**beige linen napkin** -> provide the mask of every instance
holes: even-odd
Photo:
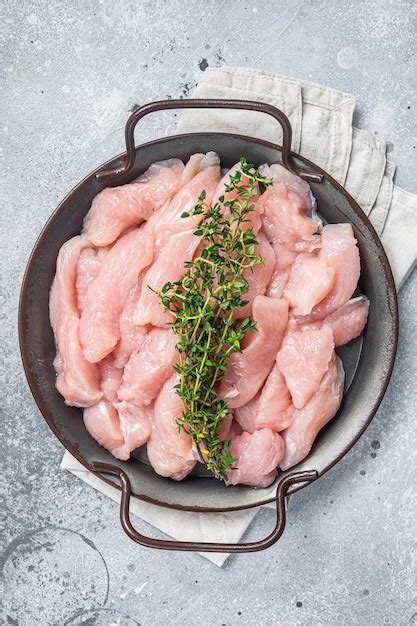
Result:
[[[272,104],[283,110],[290,119],[293,130],[293,149],[325,169],[349,191],[370,218],[382,240],[390,261],[397,287],[401,285],[415,264],[417,248],[417,196],[401,189],[392,184],[396,165],[385,158],[385,143],[369,132],[351,127],[355,104],[355,96],[320,85],[246,68],[224,67],[206,70],[192,96],[202,98],[224,98],[257,100]],[[166,534],[177,539],[230,542],[238,542],[256,514],[257,509],[223,514],[197,514],[163,509],[132,499],[131,512]],[[183,114],[177,130],[182,133],[200,130],[240,133],[280,143],[282,132],[274,119],[254,112],[208,109],[202,118],[199,110],[187,110]],[[92,486],[117,501],[121,498],[118,490],[105,484],[96,476],[87,471],[66,451],[61,467],[70,471]],[[228,554],[203,553],[205,557],[217,565],[222,566]],[[272,496],[276,490],[271,488],[265,492]]]

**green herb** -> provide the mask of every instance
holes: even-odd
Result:
[[[172,326],[178,336],[177,349],[180,355],[179,362],[175,367],[180,379],[176,391],[183,401],[184,407],[183,416],[177,420],[178,427],[190,435],[201,459],[217,479],[224,479],[235,461],[230,452],[230,440],[220,440],[219,427],[230,411],[226,402],[217,396],[217,384],[224,374],[231,354],[235,351],[241,352],[241,340],[247,332],[256,330],[256,323],[249,318],[241,320],[232,319],[235,309],[249,303],[243,298],[250,288],[245,273],[259,263],[264,263],[264,259],[256,254],[257,241],[252,227],[247,224],[255,207],[251,199],[260,192],[260,184],[267,186],[272,182],[261,175],[253,166],[241,158],[240,167],[225,186],[225,193],[212,208],[205,203],[206,193],[202,191],[196,205],[191,212],[183,213],[182,217],[203,216],[194,234],[201,237],[203,245],[196,260],[186,263],[187,272],[179,281],[166,283],[158,293],[161,302],[165,309],[174,315]]]

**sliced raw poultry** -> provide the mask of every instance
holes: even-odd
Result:
[[[290,426],[294,418],[294,407],[292,403],[291,396],[288,389],[283,375],[276,362],[260,393],[255,422],[255,429],[268,427],[277,432],[279,432]]]
[[[98,365],[100,373],[100,385],[104,398],[111,403],[115,402],[118,398],[117,393],[122,381],[123,371],[115,366],[115,362],[112,356],[108,356],[99,363]]]
[[[192,454],[187,453],[184,457],[171,451],[165,444],[164,440],[161,436],[153,415],[153,407],[148,407],[150,415],[149,418],[151,425],[151,435],[147,445],[147,453],[149,461],[155,472],[163,477],[167,477],[179,481],[186,477],[194,468],[196,461]]]
[[[294,405],[297,409],[301,409],[312,397],[316,392],[322,379],[328,368],[335,347],[331,328],[325,327],[319,330],[308,330],[304,332],[288,332],[283,341],[282,347],[277,356],[277,364],[283,375]]]
[[[190,182],[197,174],[212,167],[219,167],[218,175],[220,176],[220,163],[218,155],[212,151],[205,153],[197,153],[192,155],[187,162],[181,176],[180,186],[183,186]]]
[[[144,273],[142,272],[133,288],[130,291],[127,299],[120,316],[119,321],[120,339],[114,351],[115,365],[120,368],[124,367],[133,352],[139,350],[145,339],[147,333],[151,327],[150,325],[142,326],[138,326],[135,322],[136,313],[140,297]]]
[[[284,243],[290,250],[300,251],[300,246],[295,245],[305,242],[309,245],[314,235],[320,228],[320,224],[311,217],[311,204],[306,205],[305,194],[295,191],[293,186],[289,187],[286,182],[274,182],[262,195],[257,204],[257,208],[263,215],[263,228],[270,242]]]
[[[113,357],[109,356],[99,363],[101,379],[101,388],[104,397],[95,405],[88,408],[84,413],[84,420],[87,429],[94,438],[117,458],[124,460],[128,459],[131,451],[146,443],[150,435],[150,425],[145,410],[125,401],[118,401],[117,393],[122,381],[123,370],[115,367]]]
[[[285,470],[299,463],[307,456],[318,433],[323,427],[336,413],[340,406],[343,394],[344,370],[340,360],[334,352],[328,370],[322,380],[316,393],[302,409],[295,411],[294,421],[290,427],[282,433],[285,444],[285,455],[280,464],[281,469]]]
[[[245,432],[233,438],[230,447],[231,455],[237,459],[234,465],[235,469],[228,470],[227,479],[227,484],[231,485],[242,484],[251,486],[264,488],[270,485],[275,479],[277,475],[277,467],[284,457],[285,451],[284,443],[282,437],[268,428],[264,428],[256,431],[252,434]]]
[[[266,295],[278,299],[282,297],[290,272],[291,267],[297,256],[297,252],[288,249],[284,244],[275,241],[272,245],[274,251],[275,261],[274,269],[266,291]]]
[[[150,217],[146,225],[146,229],[155,233],[155,256],[157,256],[164,247],[172,234],[172,229],[176,232],[194,229],[202,218],[197,216],[185,218],[181,217],[184,212],[188,212],[195,206],[202,191],[206,192],[205,204],[210,205],[220,177],[219,159],[215,153],[210,152],[205,155],[193,155],[199,158],[190,165],[192,157],[185,167],[184,174],[189,171],[182,181],[182,185],[174,196]],[[171,222],[173,227],[165,229],[163,233],[159,233],[160,224]],[[195,166],[198,162],[200,170]],[[195,175],[190,175],[198,169]]]
[[[131,451],[143,445],[149,440],[151,429],[146,410],[147,409],[125,401],[114,402],[114,407],[118,412],[120,428],[123,438],[123,445],[118,449],[118,453],[129,459]]]
[[[335,269],[327,265],[317,253],[299,253],[291,268],[289,275],[288,280],[284,289],[284,298],[289,302],[293,315],[308,315],[312,310],[314,306],[320,302],[328,295],[335,282]]]
[[[336,347],[341,346],[347,343],[360,335],[363,331],[367,322],[369,310],[369,300],[364,296],[360,296],[352,299],[324,319],[323,325],[330,327],[332,331],[334,340]]]
[[[234,417],[244,431],[251,433],[262,428],[269,428],[276,432],[279,432],[290,426],[293,420],[295,408],[292,404],[291,397],[282,374],[276,363],[267,378],[264,385],[255,397],[246,404],[234,410]]]
[[[59,356],[55,361],[57,372],[56,386],[59,392],[64,397],[67,404],[81,407],[85,407],[95,404],[102,396],[99,384],[99,372],[97,366],[90,363],[85,359],[79,339],[80,316],[77,306],[75,284],[78,260],[82,250],[90,245],[89,241],[81,236],[76,236],[62,245],[57,260],[56,274],[52,285],[49,304],[51,325],[53,330]]]
[[[337,347],[344,345],[360,335],[363,331],[367,322],[369,310],[369,300],[363,295],[356,298],[352,299],[325,318],[316,322],[304,323],[299,324],[302,331],[321,328],[327,326],[331,328],[336,348]]]
[[[84,409],[83,414],[84,423],[87,430],[94,439],[102,446],[111,452],[114,457],[123,460],[127,460],[129,455],[125,448],[123,435],[120,426],[119,416],[117,410],[107,400],[103,399],[94,405]]]
[[[136,283],[141,271],[150,264],[153,256],[153,238],[149,233],[145,233],[144,228],[138,228],[130,231],[120,237],[105,257],[97,277],[92,283],[87,294],[87,304],[81,316],[80,327],[80,338],[85,358],[92,363],[98,362],[110,353],[116,345],[120,337],[119,319],[129,294]]]
[[[140,297],[137,308],[135,322],[140,325],[151,324],[155,326],[164,326],[172,320],[171,315],[163,310],[157,292],[167,281],[174,282],[180,279],[186,272],[185,263],[192,260],[195,251],[200,242],[200,238],[194,235],[192,229],[171,236],[156,260],[145,274],[142,284]]]
[[[108,248],[101,248],[99,249],[92,247],[82,249],[78,260],[76,278],[76,286],[77,306],[80,313],[83,311],[87,303],[87,294],[90,286],[97,276],[101,267],[104,256],[108,253]]]
[[[164,383],[173,374],[173,365],[179,356],[176,350],[177,337],[170,328],[164,329],[155,328],[149,331],[140,349],[132,354],[124,370],[122,384],[118,393],[119,399],[128,401],[141,406],[150,404],[158,395]]]
[[[174,454],[190,460],[195,460],[192,450],[192,438],[183,430],[179,430],[177,424],[177,419],[182,417],[184,407],[182,401],[176,392],[175,385],[179,383],[179,375],[173,374],[164,384],[154,404],[153,423],[157,430],[160,438],[164,443],[165,449]]]
[[[162,206],[178,190],[184,166],[178,158],[153,164],[145,173],[134,182],[117,187],[109,187],[100,192],[94,199],[91,207],[84,220],[83,233],[94,245],[105,246],[114,242],[124,231],[130,227],[139,225],[143,220],[147,220],[153,212]]]
[[[228,404],[232,408],[241,407],[254,397],[264,382],[272,367],[286,327],[288,318],[288,303],[283,300],[277,300],[263,296],[257,296],[253,302],[253,317],[257,325],[257,331],[247,334],[244,340],[243,349],[241,353],[236,352],[231,355],[227,368],[219,388],[219,394]]]
[[[347,302],[351,297],[355,290],[360,276],[360,258],[356,240],[354,236],[352,226],[346,223],[342,224],[331,224],[324,226],[322,233],[322,240],[320,254],[320,259],[330,267],[335,270],[335,279],[333,287],[327,296],[312,310],[311,319],[322,319]]]
[[[260,166],[259,170],[262,175],[273,180],[274,184],[284,183],[288,190],[298,194],[302,198],[304,205],[306,211],[310,214],[313,212],[315,205],[315,200],[309,184],[297,175],[291,172],[279,164],[267,165],[265,164]]]
[[[256,254],[264,259],[264,264],[257,263],[252,270],[246,270],[244,275],[249,285],[249,291],[242,297],[249,302],[247,305],[234,309],[233,316],[234,319],[241,319],[250,316],[252,312],[253,301],[256,296],[264,294],[267,286],[271,278],[275,263],[275,257],[273,249],[264,234],[261,231],[257,236],[258,244],[256,247]]]

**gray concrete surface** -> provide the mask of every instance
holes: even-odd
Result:
[[[1,498],[1,543],[6,552],[4,568],[4,603],[1,624],[210,624],[407,624],[416,622],[415,581],[415,461],[417,275],[413,274],[400,293],[401,327],[397,366],[384,403],[366,434],[342,462],[317,483],[293,498],[288,528],[279,544],[267,552],[230,558],[222,571],[196,555],[148,551],[130,542],[120,529],[116,505],[58,468],[63,450],[42,420],[24,381],[17,344],[16,319],[19,287],[27,257],[41,227],[60,199],[92,168],[123,149],[122,128],[132,105],[167,96],[187,96],[206,65],[241,64],[322,82],[355,93],[358,100],[356,123],[389,139],[390,157],[398,163],[397,183],[417,193],[416,43],[416,5],[412,0],[388,2],[216,1],[49,0],[3,1],[2,145],[5,153],[2,168],[2,333]],[[140,130],[143,138],[157,137],[173,128],[174,115],[155,118]],[[273,512],[263,510],[247,533],[247,540],[267,533],[273,523]],[[151,532],[145,523],[137,523],[140,530]]]

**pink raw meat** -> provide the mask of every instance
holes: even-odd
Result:
[[[172,320],[172,316],[167,312],[165,312],[155,291],[157,291],[168,281],[174,282],[180,279],[187,271],[184,265],[186,261],[192,260],[194,253],[201,240],[194,235],[192,230],[188,230],[171,236],[168,242],[156,260],[145,274],[141,289],[141,294],[136,313],[136,323],[140,325],[151,324],[155,326],[164,326]]]
[[[312,310],[311,319],[321,319],[328,315],[347,302],[354,292],[358,282],[360,274],[360,261],[359,252],[351,224],[331,224],[324,226],[322,234],[322,245],[320,253],[320,259],[335,270],[335,280],[334,285],[327,297]]]
[[[177,337],[170,328],[164,329],[155,328],[149,331],[140,349],[132,354],[124,370],[123,379],[118,395],[121,400],[126,400],[138,405],[149,405],[158,395],[165,381],[173,372],[173,365],[178,357],[176,346]]]
[[[91,207],[84,220],[83,233],[94,245],[105,246],[115,241],[127,228],[138,225],[144,220],[148,219],[154,211],[161,207],[177,190],[184,167],[183,163],[177,159],[173,159],[152,164],[145,174],[134,182],[117,187],[106,188],[95,197]]]
[[[58,355],[55,363],[58,368],[57,373],[56,387],[69,405],[85,407],[95,404],[102,396],[99,385],[99,372],[97,366],[90,363],[84,357],[79,339],[79,333],[80,319],[76,301],[75,283],[78,259],[82,250],[90,244],[82,236],[77,236],[64,243],[59,252],[55,277],[51,289],[49,306],[50,312],[50,320],[57,346]]]
[[[340,360],[334,352],[328,370],[322,380],[316,393],[302,409],[295,412],[295,417],[291,426],[282,433],[285,443],[285,456],[280,465],[281,469],[285,470],[301,462],[308,454],[319,431],[336,413],[340,406],[343,395],[344,371]]]
[[[230,414],[222,420],[217,432],[218,438],[222,441],[224,441],[230,438],[233,422],[233,416],[234,415]]]
[[[201,220],[201,216],[182,218],[181,216],[184,212],[188,212],[195,206],[202,191],[206,192],[205,204],[210,206],[220,175],[219,158],[212,152],[205,155],[193,155],[203,157],[200,162],[201,170],[195,175],[190,177],[195,168],[188,163],[184,171],[189,173],[182,182],[183,184],[174,196],[150,217],[145,227],[147,231],[155,233],[155,257],[159,254],[166,244],[171,234],[170,229],[176,232],[194,229]],[[173,225],[162,236],[158,236],[160,224],[169,222]]]
[[[323,377],[327,371],[334,349],[333,335],[330,328],[326,327],[319,330],[311,330],[303,332],[289,332],[285,337],[280,351],[277,356],[277,364],[283,375],[294,405],[297,409],[301,409],[316,392]]]
[[[324,319],[323,324],[330,327],[332,329],[334,340],[336,347],[344,345],[361,334],[367,322],[369,310],[369,300],[364,296],[360,296],[352,299]]]
[[[320,224],[310,217],[311,205],[307,205],[304,193],[300,194],[283,182],[278,182],[267,188],[258,202],[258,209],[263,215],[263,227],[269,240],[273,242],[284,243],[289,249],[297,250],[295,245],[304,242],[311,242],[313,235],[320,229]]]
[[[352,299],[322,320],[318,320],[315,322],[299,323],[301,331],[317,329],[327,326],[331,328],[336,348],[337,347],[344,345],[361,334],[367,322],[369,310],[369,300],[363,295],[356,298]]]
[[[255,428],[258,429],[264,427],[268,427],[277,432],[279,432],[290,426],[294,418],[294,406],[292,405],[291,396],[287,387],[284,377],[276,362],[274,366],[265,382],[260,394],[258,408],[255,423]]]
[[[118,412],[120,424],[120,428],[123,436],[124,442],[123,446],[117,452],[124,455],[129,458],[131,452],[144,444],[150,439],[151,428],[145,408],[133,404],[126,401],[114,402],[114,407]]]
[[[205,153],[196,153],[191,156],[186,164],[182,174],[180,183],[181,187],[188,183],[199,173],[212,167],[219,167],[220,163],[218,155],[212,151]],[[218,175],[220,175],[220,167],[219,169]]]
[[[191,472],[197,462],[192,455],[187,454],[185,458],[171,451],[165,444],[153,417],[153,407],[149,406],[148,410],[150,414],[149,419],[152,427],[150,439],[147,444],[147,454],[150,463],[156,473],[164,477],[169,477],[175,480],[179,481],[186,477]]]
[[[250,401],[240,407],[234,409],[234,417],[237,423],[239,424],[243,431],[250,433],[254,432],[256,428],[256,418],[258,411],[260,394],[260,390]]]
[[[130,291],[136,283],[141,270],[150,264],[153,254],[153,240],[151,235],[140,228],[130,231],[122,236],[114,245],[105,257],[97,277],[90,286],[87,296],[87,304],[81,316],[80,327],[80,340],[84,350],[84,355],[87,360],[94,363],[99,361],[112,351],[120,337],[119,318]]]
[[[104,255],[108,252],[108,248],[103,248],[99,249],[95,248],[84,248],[81,252],[78,261],[76,279],[77,308],[81,314],[87,303],[87,295],[89,287],[93,281],[97,276],[101,266]]]
[[[111,452],[114,457],[123,460],[127,460],[130,454],[125,450],[124,438],[120,426],[119,418],[117,410],[108,401],[103,399],[91,407],[84,409],[83,415],[85,427],[92,437],[102,446]]]
[[[195,460],[192,451],[192,438],[183,430],[178,430],[176,420],[182,416],[184,408],[182,400],[175,391],[175,385],[179,383],[179,376],[175,373],[165,382],[154,404],[154,418],[153,422],[158,432],[159,436],[164,443],[164,447],[172,453],[189,460]]]
[[[148,331],[151,329],[151,325],[139,326],[135,323],[136,312],[141,292],[144,273],[143,271],[139,277],[137,282],[131,290],[121,313],[119,320],[120,340],[114,351],[115,363],[116,367],[123,368],[126,364],[133,352],[139,350],[145,339]]]
[[[277,242],[272,244],[275,257],[275,264],[271,279],[267,287],[266,294],[267,296],[279,299],[282,297],[290,272],[291,267],[297,257],[297,253],[287,248],[284,244]]]
[[[277,164],[273,164],[269,166],[265,164],[260,166],[259,170],[262,175],[273,180],[274,184],[280,183],[284,183],[287,189],[300,195],[303,200],[305,210],[310,213],[315,205],[315,201],[311,191],[310,185],[305,181],[295,174],[294,174],[281,165]]]
[[[105,399],[112,403],[117,400],[117,393],[122,381],[123,370],[116,368],[113,356],[108,356],[98,364],[100,372],[100,385]]]
[[[276,432],[279,432],[290,426],[294,418],[294,408],[291,401],[291,397],[285,382],[284,378],[276,363],[267,378],[264,385],[261,390],[255,397],[246,404],[234,410],[234,414],[235,418],[244,431],[251,433],[262,428],[269,428]]]
[[[283,458],[285,453],[285,447],[282,437],[268,428],[264,428],[256,431],[252,434],[244,432],[239,436],[233,438],[230,448],[231,455],[237,459],[234,465],[237,469],[229,470],[227,477],[227,484],[231,485],[242,484],[264,488],[270,485],[274,480],[277,474],[276,468]]]
[[[271,278],[275,263],[275,257],[273,249],[264,234],[261,231],[257,236],[258,244],[256,247],[256,254],[265,258],[264,264],[255,264],[253,271],[249,270],[245,271],[244,275],[249,284],[249,291],[243,295],[243,299],[248,301],[247,305],[241,307],[237,307],[233,312],[233,319],[242,319],[251,316],[252,312],[253,301],[256,296],[264,294],[267,286]]]
[[[279,349],[288,318],[288,303],[283,300],[277,300],[262,296],[257,296],[253,302],[253,317],[257,324],[257,331],[248,334],[244,339],[243,351],[239,353],[235,352],[231,356],[225,373],[219,388],[219,396],[225,400],[231,408],[241,407],[254,397],[262,385],[272,367],[276,354]]]
[[[306,315],[310,313],[315,305],[322,301],[325,296],[329,293],[333,286],[335,281],[335,269],[324,263],[320,257],[314,254],[304,253],[299,253],[291,268],[288,280],[284,290],[284,298],[289,302],[293,315]]]

